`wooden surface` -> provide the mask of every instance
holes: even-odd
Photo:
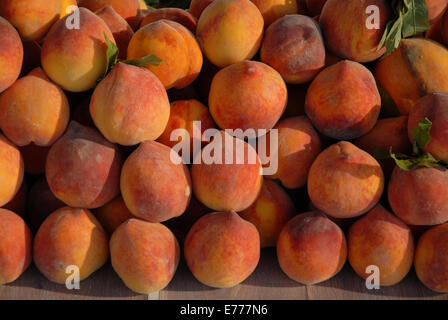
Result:
[[[80,284],[80,290],[67,290],[65,286],[52,283],[42,276],[33,265],[15,282],[4,286],[0,286],[0,299],[138,299],[159,299],[163,300],[172,299],[188,300],[193,299],[284,299],[288,300],[301,299],[441,299],[448,300],[448,294],[439,294],[431,291],[423,286],[418,280],[413,270],[400,284],[390,287],[384,287],[379,290],[367,290],[364,281],[354,273],[348,264],[344,268],[337,276],[323,283],[312,286],[303,286],[291,280],[281,271],[276,260],[274,249],[263,249],[259,266],[253,274],[241,285],[228,289],[213,289],[200,284],[189,271],[185,265],[181,263],[175,277],[168,287],[160,292],[148,296],[136,294],[127,289],[115,273],[109,263]]]

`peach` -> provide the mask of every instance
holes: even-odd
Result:
[[[199,128],[195,129],[193,121],[194,122],[200,121],[200,132],[201,136],[205,130],[216,127],[207,107],[205,106],[197,100],[193,99],[181,100],[171,103],[171,109],[169,121],[164,131],[157,141],[167,146],[172,147],[179,143],[185,139],[190,139],[189,147],[193,148],[194,131],[199,129]],[[179,137],[177,140],[171,139],[172,132],[178,129],[183,129],[188,132],[189,136]],[[200,147],[203,140],[197,142]],[[176,137],[172,137],[177,139],[177,134]]]
[[[157,77],[146,69],[119,62],[95,89],[90,102],[90,113],[96,126],[109,141],[128,146],[137,144],[143,141],[157,139],[164,131],[169,119],[170,107],[166,91]]]
[[[329,50],[343,58],[360,62],[369,62],[377,59],[385,53],[385,47],[378,51],[377,49],[386,27],[386,25],[392,16],[392,11],[389,6],[389,2],[385,0],[327,0],[321,13],[319,22],[323,32],[326,46]],[[367,7],[373,5],[379,9],[379,16],[378,20],[379,28],[367,29],[366,24],[370,15],[366,13]]]
[[[18,215],[23,218],[26,216],[28,187],[25,179],[23,181],[18,191],[15,195],[13,199],[3,206],[2,208],[12,211]]]
[[[441,168],[431,168],[421,167],[408,171],[402,170],[397,166],[393,172],[389,183],[388,192],[389,203],[394,213],[406,223],[411,225],[426,226],[440,224],[448,221],[448,170]]]
[[[198,281],[208,286],[218,288],[228,288],[239,284],[249,277],[255,269],[259,261],[260,253],[260,238],[256,227],[251,223],[239,217],[237,213],[233,212],[214,212],[206,215],[201,218],[193,225],[186,238],[184,246],[184,253],[186,262],[190,270]]]
[[[147,294],[161,290],[167,286],[175,274],[179,262],[180,254],[180,250],[179,245],[175,237],[169,229],[161,224],[148,222],[136,219],[130,219],[119,226],[113,234],[110,240],[111,262],[115,271],[123,281],[128,288],[135,292],[142,294]]]
[[[163,19],[151,23],[138,30],[132,38],[129,44],[127,54],[128,59],[138,58],[152,54],[164,60],[159,66],[147,65],[146,67],[158,77],[166,89],[175,88],[183,88],[191,84],[196,78],[200,72],[203,60],[201,51],[197,42],[193,34],[182,25],[176,22],[169,20]]]
[[[348,235],[348,259],[355,272],[361,277],[366,279],[370,273],[366,273],[369,266],[373,265],[379,268],[380,286],[390,286],[399,283],[409,272],[413,262],[414,252],[414,240],[410,228],[404,223],[381,206],[382,205],[378,205],[365,216],[360,219],[351,226]]]
[[[194,34],[195,34],[196,30],[197,22],[196,18],[190,13],[185,10],[178,8],[160,8],[160,9],[149,11],[142,20],[140,26],[141,27],[153,22],[163,19],[171,20],[181,24]]]
[[[444,42],[442,32],[442,27],[443,19],[440,19],[435,23],[430,26],[430,30],[429,28],[425,33],[425,38],[433,40],[441,44],[445,43]]]
[[[33,258],[35,264],[38,270],[48,279],[53,282],[61,284],[65,284],[67,278],[71,275],[67,268],[71,266],[75,266],[79,268],[79,277],[82,281],[104,265],[108,258],[109,253],[108,249],[107,236],[100,224],[89,210],[85,209],[67,207],[63,207],[52,213],[43,223],[40,227],[34,239]]]
[[[270,130],[277,123],[285,109],[287,101],[287,88],[280,74],[272,68],[264,63],[253,61],[243,61],[227,67],[219,71],[214,77],[211,85],[209,97],[209,104],[210,112],[214,120],[221,129],[241,129],[244,131],[251,129],[257,131],[251,134],[251,138],[261,133],[257,130]]]
[[[30,264],[32,259],[31,255],[32,247],[32,236],[28,227],[22,218],[11,211],[3,208],[0,211],[0,285],[13,282],[27,269]]]
[[[424,233],[419,240],[416,249],[414,264],[417,275],[420,280],[425,286],[434,291],[444,293],[448,293],[448,223],[447,223],[434,227]]]
[[[19,190],[23,180],[24,172],[24,165],[22,156],[18,148],[14,145],[2,135],[0,133],[0,181],[3,181],[0,185],[0,207],[11,201]]]
[[[77,7],[77,1],[75,0],[60,0],[62,1],[60,17],[61,18],[65,17],[65,16],[70,14],[73,13],[75,7]]]
[[[306,0],[306,7],[308,12],[310,16],[316,16],[320,15],[323,8],[327,0]]]
[[[251,0],[257,7],[260,11],[262,15],[264,20],[264,25],[266,29],[269,26],[274,22],[279,19],[287,15],[292,15],[300,13],[300,14],[304,14],[305,12],[304,8],[300,6],[300,2],[295,0]]]
[[[399,47],[389,55],[380,60],[377,64],[375,73],[375,77],[377,81],[388,93],[392,98],[401,114],[406,116],[418,100],[429,93],[440,91],[448,91],[448,50],[444,47],[430,40],[420,38],[402,39]]]
[[[247,209],[256,199],[260,191],[262,184],[262,167],[256,151],[247,143],[239,139],[234,138],[224,131],[220,131],[213,137],[213,141],[202,149],[202,151],[195,156],[191,170],[194,194],[202,203],[213,210],[222,211],[234,211],[238,212]]]
[[[93,12],[97,11],[103,7],[107,5],[112,6],[115,11],[124,19],[125,19],[132,28],[135,29],[138,27],[139,19],[139,9],[140,7],[139,0],[78,0],[78,6],[86,8]]]
[[[254,224],[258,231],[260,236],[260,242],[261,248],[268,247],[275,247],[277,242],[278,237],[284,225],[296,214],[294,205],[291,199],[284,189],[275,182],[268,179],[264,179],[260,193],[256,201],[247,209],[239,213],[242,218]]]
[[[24,57],[24,49],[19,35],[12,25],[7,20],[0,16],[0,41],[2,45],[0,52],[0,94],[4,91],[16,81],[20,74]]]
[[[93,213],[99,221],[109,236],[124,222],[134,217],[125,204],[122,197],[118,195],[118,197],[101,207],[93,210]]]
[[[306,96],[305,109],[306,113],[316,128],[325,135],[340,140],[348,140],[356,138],[365,134],[371,130],[375,125],[378,118],[381,106],[381,98],[374,78],[370,71],[362,65],[356,62],[345,60],[326,68],[314,79],[309,88]]]
[[[139,9],[142,10],[147,10],[149,9],[145,1],[146,0],[139,0]]]
[[[190,200],[192,192],[191,180],[188,168],[181,161],[180,157],[168,147],[157,142],[149,141],[145,141],[128,157],[123,166],[122,170],[120,183],[122,196],[126,205],[134,216],[152,222],[162,222],[181,215],[186,209]]]
[[[33,143],[43,147],[52,145],[64,132],[68,124],[70,113],[68,101],[63,91],[56,85],[51,82],[44,73],[40,67],[33,70],[30,74],[18,80],[0,96],[0,127],[5,135],[7,137],[18,146],[23,146]]]
[[[335,218],[349,218],[359,216],[367,212],[375,206],[379,201],[384,189],[384,176],[380,164],[370,155],[349,142],[342,141],[332,145],[323,151],[316,159],[312,165],[308,177],[308,192],[311,200],[318,209]]]
[[[20,148],[20,151],[22,155],[24,163],[24,169],[27,174],[37,175],[45,173],[45,167],[47,155],[51,147],[42,147],[38,146],[33,143],[28,145]]]
[[[181,216],[173,218],[163,223],[173,232],[173,233],[179,241],[183,243],[185,239],[188,232],[197,220],[203,216],[211,211],[211,210],[201,203],[196,197],[192,196],[189,204],[185,212]]]
[[[45,220],[49,215],[58,209],[64,207],[65,205],[62,201],[56,198],[49,187],[45,177],[42,177],[35,182],[31,188],[28,194],[27,201],[27,219],[29,223],[32,230],[37,231],[40,226]]]
[[[323,40],[318,24],[311,18],[300,15],[288,15],[276,21],[266,30],[261,49],[261,60],[275,69],[280,73],[287,83],[298,84],[307,82],[313,79],[325,65],[325,48]]]
[[[430,24],[432,24],[439,20],[447,9],[448,7],[448,0],[425,0],[427,6],[428,12],[428,19]]]
[[[116,146],[112,144],[102,137],[100,133],[94,129],[86,127],[72,121],[63,137],[60,138],[51,148],[47,156],[46,165],[46,178],[51,189],[57,198],[70,206],[90,209],[102,206],[114,198],[119,194],[119,185],[121,161],[121,156]]]
[[[23,0],[4,0],[0,2],[0,15],[9,21],[13,26],[17,28],[21,36],[25,40],[39,40],[43,38],[53,24],[59,19],[62,7],[62,0],[37,0],[33,1]]]
[[[190,2],[189,11],[196,19],[200,19],[199,18],[203,11],[209,4],[213,2],[213,0],[193,0]]]
[[[257,7],[250,0],[215,0],[205,8],[198,21],[196,34],[205,56],[214,64],[219,67],[224,67],[231,64],[251,59],[257,52],[261,44],[264,25],[263,17]]]
[[[344,234],[340,228],[323,214],[319,212],[308,212],[299,215],[290,220],[284,227],[279,236],[277,244],[277,255],[280,266],[287,276],[295,281],[308,285],[319,283],[328,280],[339,272],[344,265],[347,257],[347,246]]]
[[[50,79],[67,91],[80,92],[88,90],[94,87],[98,79],[106,73],[107,63],[106,55],[107,47],[105,33],[109,40],[115,43],[113,35],[105,22],[99,17],[87,9],[80,7],[79,12],[80,24],[79,29],[69,29],[66,25],[66,20],[71,16],[66,16],[54,24],[45,39],[42,49],[41,63],[44,70]]]
[[[114,10],[112,6],[108,5],[95,12],[100,18],[104,20],[107,25],[112,33],[118,47],[119,51],[118,59],[126,59],[128,45],[131,39],[134,34],[134,32],[128,23]]]
[[[308,173],[313,162],[321,151],[321,142],[319,136],[306,116],[286,118],[282,120],[273,128],[277,130],[278,138],[278,144],[277,148],[270,145],[271,135],[270,133],[260,138],[260,145],[266,145],[267,153],[267,157],[275,153],[278,164],[278,170],[272,175],[267,177],[280,180],[283,186],[289,189],[293,189],[300,188],[306,185]],[[265,166],[271,165],[267,163]]]
[[[409,114],[408,131],[409,139],[414,143],[412,130],[417,126],[421,119],[427,118],[433,123],[430,131],[431,141],[422,149],[426,152],[429,152],[436,158],[443,161],[448,162],[448,92],[442,93],[433,93],[429,94],[417,101],[417,102],[411,110]]]
[[[367,152],[373,156],[376,148],[383,150],[389,150],[391,147],[394,153],[410,154],[412,147],[409,141],[407,131],[408,119],[405,115],[400,117],[380,119],[372,130],[366,134],[358,138],[354,142],[355,145]],[[395,166],[395,161],[391,159],[384,160],[378,160],[386,177],[389,177]]]

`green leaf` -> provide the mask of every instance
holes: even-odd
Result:
[[[152,65],[159,66],[163,61],[166,65],[168,63],[155,55],[151,54],[140,58],[130,59],[122,61],[121,62],[131,65],[137,66],[140,67],[145,67],[148,65]]]
[[[432,126],[432,122],[427,118],[422,118],[419,122],[417,126],[412,129],[412,135],[414,142],[414,153],[416,154],[420,153],[420,149],[424,148],[430,141],[431,139],[430,131]]]
[[[395,17],[387,23],[383,36],[377,48],[379,51],[384,45],[386,48],[386,56],[399,47],[402,38],[408,38],[425,31],[429,29],[428,12],[425,0],[392,0],[391,4]]]
[[[106,40],[107,48],[106,57],[107,55],[107,68],[105,72],[105,76],[109,70],[116,64],[118,59],[119,51],[118,47],[113,42],[109,40],[105,32],[104,35]]]
[[[409,171],[418,167],[426,167],[430,168],[435,167],[447,167],[447,164],[434,158],[430,153],[425,153],[417,157],[409,157],[405,155],[393,153],[390,149],[390,154],[391,158],[395,160],[395,162],[400,168],[404,170]]]

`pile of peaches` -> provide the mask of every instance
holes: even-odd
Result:
[[[278,262],[285,274],[301,284],[312,285],[332,278],[347,262],[361,278],[368,279],[372,266],[377,267],[381,287],[398,284],[413,267],[422,283],[436,292],[448,291],[448,0],[426,0],[430,30],[402,41],[392,53],[377,47],[394,12],[387,0],[192,0],[189,10],[177,8],[152,8],[138,0],[0,0],[0,281],[0,285],[15,281],[32,262],[48,280],[64,285],[76,266],[80,281],[87,278],[110,259],[115,272],[132,291],[145,294],[164,289],[172,279],[182,256],[195,279],[210,287],[227,288],[243,282],[258,266],[261,248],[276,247]],[[200,137],[207,129],[216,129],[216,136],[199,139],[199,152],[190,156],[192,161],[219,136],[224,142],[215,150],[215,156],[226,158],[229,145],[255,156],[256,161],[186,163],[185,156],[172,150],[181,141],[193,144],[194,122],[200,122]],[[389,158],[374,158],[378,149],[406,155],[421,152],[436,160],[406,168]],[[248,140],[224,130],[257,132],[254,138],[269,145],[269,164]],[[378,28],[367,28],[367,5],[378,6]],[[424,118],[430,125],[428,142],[419,143],[415,133]],[[276,161],[277,171],[265,175],[271,161]],[[181,137],[172,134],[179,128],[191,134]],[[274,131],[278,144],[271,145]]]

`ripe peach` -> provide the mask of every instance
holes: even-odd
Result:
[[[160,8],[160,9],[149,11],[142,20],[140,26],[141,27],[153,22],[163,19],[171,20],[181,24],[194,34],[195,34],[196,30],[197,22],[196,18],[190,13],[185,10],[178,8]]]
[[[105,204],[114,198],[119,194],[119,185],[121,161],[121,156],[117,147],[109,142],[101,136],[99,132],[94,129],[86,127],[72,121],[63,137],[60,138],[51,148],[47,156],[46,167],[46,176],[49,186],[56,197],[70,206],[90,209],[99,207]]]
[[[378,202],[384,190],[384,176],[380,165],[373,157],[366,152],[358,148],[349,142],[341,141],[325,149],[316,159],[311,167],[308,177],[308,191],[311,201],[316,207],[332,217],[339,218],[349,218],[359,216],[365,213],[374,207]]]
[[[75,0],[60,0],[62,1],[60,17],[61,18],[65,17],[65,16],[70,14],[74,12],[73,8],[76,7],[77,7],[77,1]]]
[[[157,141],[170,147],[172,147],[177,144],[185,138],[190,140],[190,148],[193,148],[194,132],[195,131],[193,121],[200,121],[200,134],[203,134],[205,130],[216,127],[215,126],[214,122],[209,112],[208,108],[198,101],[194,99],[188,100],[181,100],[171,103],[171,107],[170,118],[163,134],[159,137]],[[189,137],[180,137],[176,140],[172,141],[171,136],[172,132],[178,129],[182,129],[187,130]],[[200,147],[202,142],[203,141],[198,141]]]
[[[22,156],[18,148],[14,145],[2,135],[0,133],[0,181],[3,181],[0,185],[0,206],[3,206],[13,199],[22,184],[24,173],[24,165]]]
[[[392,148],[393,152],[398,153],[409,154],[412,149],[411,143],[409,141],[407,132],[408,120],[406,116],[392,118],[380,119],[372,130],[366,134],[358,138],[354,142],[355,145],[367,152],[373,156],[375,152],[376,147],[386,151]],[[379,160],[384,173],[385,177],[389,177],[395,167],[395,162],[391,159],[384,160]]]
[[[278,147],[276,151],[274,146],[271,147],[270,142],[271,138],[270,133],[260,138],[260,144],[265,143],[267,151],[267,156],[271,156],[273,153],[277,153],[278,168],[276,173],[267,177],[274,179],[279,179],[284,187],[291,189],[301,188],[306,185],[308,173],[313,162],[321,151],[321,142],[319,136],[306,116],[293,117],[280,120],[274,129],[278,130]]]
[[[300,6],[300,2],[295,0],[291,1],[292,0],[251,0],[257,7],[260,11],[262,15],[264,20],[264,25],[266,29],[269,26],[274,22],[279,19],[287,15],[302,14],[305,12],[304,8]]]
[[[423,150],[430,153],[438,159],[448,162],[448,93],[439,92],[441,93],[435,93],[429,94],[417,101],[417,102],[411,110],[409,114],[408,131],[409,139],[414,143],[412,131],[418,124],[421,119],[427,118],[433,123],[430,131],[431,139],[429,143],[423,148]]]
[[[84,279],[103,266],[107,260],[109,253],[108,249],[107,236],[100,224],[89,210],[67,207],[63,207],[52,213],[44,222],[40,227],[34,239],[33,258],[35,265],[42,274],[51,281],[62,284],[65,284],[70,272],[67,272],[67,267],[71,266],[75,266],[79,268],[80,281]]]
[[[370,71],[362,65],[356,62],[344,60],[323,70],[313,81],[310,86],[306,96],[305,109],[306,113],[314,125],[320,132],[329,137],[341,140],[347,140],[356,138],[370,131],[374,126],[378,118],[381,106],[381,98],[374,78]]]
[[[348,234],[348,250],[349,254],[348,258],[351,266],[360,277],[366,279],[369,275],[366,271],[368,266],[373,265],[379,268],[380,286],[389,286],[399,283],[408,273],[413,263],[414,251],[414,240],[410,228],[404,223],[381,206],[382,205],[378,205],[366,215],[352,225]]]
[[[198,20],[203,11],[209,4],[213,2],[213,0],[192,0],[190,3],[189,12]]]
[[[23,0],[4,0],[0,2],[0,15],[9,21],[13,26],[17,28],[21,36],[25,40],[39,40],[43,38],[53,24],[59,19],[62,7],[61,0],[37,0],[33,1]]]
[[[37,231],[40,226],[45,220],[49,215],[58,209],[65,206],[64,202],[63,202],[54,196],[44,176],[34,183],[30,190],[28,194],[27,201],[27,219],[29,223],[32,230]]]
[[[417,245],[414,263],[415,269],[418,277],[423,284],[430,289],[437,292],[448,293],[448,223],[447,223],[434,227],[424,233],[420,238]]]
[[[132,38],[129,44],[127,54],[128,59],[138,58],[152,54],[164,60],[159,66],[149,65],[146,67],[156,75],[167,89],[174,88],[183,88],[191,84],[197,77],[201,69],[203,60],[201,51],[197,42],[193,34],[182,25],[174,21],[162,19],[151,23],[138,30]]]
[[[439,20],[447,9],[448,7],[448,0],[425,0],[427,6],[428,12],[428,19],[430,24],[432,24]]]
[[[440,168],[431,168],[421,167],[408,171],[402,170],[397,166],[393,172],[389,183],[388,192],[389,203],[394,213],[406,223],[412,225],[426,226],[440,224],[448,221],[448,170]]]
[[[24,49],[19,35],[12,25],[5,19],[0,16],[0,42],[2,43],[0,53],[0,94],[14,83],[19,76],[21,70],[24,57]]]
[[[134,34],[134,32],[128,23],[114,10],[112,6],[109,5],[108,4],[94,13],[104,20],[107,25],[112,33],[117,45],[119,52],[118,59],[126,59],[128,45],[131,39]]]
[[[42,49],[42,58],[41,56],[42,67],[50,79],[67,91],[78,92],[85,91],[94,87],[97,81],[105,72],[107,67],[106,54],[107,47],[105,33],[111,42],[115,42],[113,35],[105,22],[99,17],[87,9],[79,8],[79,15],[81,23],[79,29],[69,29],[66,25],[66,20],[71,16],[66,16],[54,24],[45,39]]]
[[[343,58],[360,62],[369,62],[377,59],[385,53],[385,47],[378,51],[376,51],[385,30],[386,26],[392,15],[392,11],[387,0],[327,0],[322,10],[319,22],[325,38],[325,43],[328,49]],[[366,12],[367,7],[373,5],[379,9],[379,16],[377,20],[380,28],[367,29],[366,24],[370,15]]]
[[[210,89],[209,102],[210,113],[217,124],[223,129],[241,129],[245,132],[248,128],[256,131],[263,129],[268,130],[274,127],[284,111],[287,100],[287,91],[285,83],[278,72],[264,63],[253,61],[245,61],[236,63],[221,70],[214,76]],[[260,135],[259,131],[253,134]]]
[[[308,285],[315,284],[327,280],[335,275],[341,270],[345,263],[347,256],[347,246],[344,234],[340,228],[323,214],[319,212],[307,212],[299,215],[295,217],[286,224],[280,233],[277,244],[277,254],[279,263],[282,270],[292,279],[298,282]]]
[[[90,102],[90,113],[95,124],[105,137],[112,142],[128,146],[137,144],[143,141],[157,139],[163,132],[169,119],[170,109],[168,97],[162,84],[155,75],[143,68],[125,64],[119,62],[95,89]]]
[[[261,60],[274,68],[280,73],[287,83],[297,84],[307,82],[313,79],[325,65],[325,48],[322,36],[318,24],[311,18],[300,15],[288,15],[278,20],[267,29],[264,37],[261,49]]]
[[[187,167],[181,161],[180,157],[168,147],[157,142],[149,141],[145,141],[128,157],[123,166],[120,180],[122,196],[126,205],[135,216],[151,222],[162,222],[181,215],[186,209],[191,197],[192,191],[190,175]]]
[[[119,226],[110,239],[111,260],[113,268],[128,288],[138,293],[147,294],[161,290],[166,287],[173,277],[178,266],[180,254],[180,249],[176,238],[168,228],[158,223],[152,223],[136,219],[130,219]]]
[[[268,247],[275,247],[277,242],[278,237],[284,225],[296,214],[294,205],[291,199],[284,189],[275,182],[268,179],[264,179],[260,193],[256,201],[247,209],[239,213],[242,218],[254,224],[260,235],[260,242],[261,248]]]
[[[139,9],[140,7],[139,0],[77,0],[79,7],[83,7],[88,9],[93,12],[97,11],[103,7],[107,5],[112,6],[115,11],[124,19],[125,19],[132,28],[135,29],[138,27],[139,19]]]
[[[255,269],[258,263],[260,255],[260,240],[258,232],[254,225],[238,216],[235,212],[216,212],[205,215],[196,222],[188,233],[184,246],[184,253],[186,262],[189,268],[197,280],[208,286],[218,288],[227,288],[232,287],[244,281]]]
[[[18,80],[0,96],[0,126],[4,134],[13,142],[19,146],[24,146],[33,143],[39,146],[50,146],[63,134],[68,124],[70,113],[68,101],[63,91],[49,80],[40,67],[33,70],[30,74]]]
[[[124,222],[134,217],[125,204],[122,197],[119,196],[103,206],[92,211],[95,216],[99,221],[109,236]]]
[[[258,50],[261,44],[264,25],[263,17],[257,7],[250,0],[215,0],[205,8],[198,21],[196,36],[206,57],[214,64],[219,67],[223,67],[252,58]]]
[[[27,269],[30,264],[32,259],[31,255],[32,245],[32,236],[30,231],[23,219],[10,210],[4,209],[0,209],[0,285],[6,284],[14,281]]]
[[[420,38],[402,39],[399,47],[389,55],[380,60],[377,64],[375,73],[375,77],[377,81],[387,92],[392,98],[401,114],[406,116],[419,99],[429,93],[440,91],[448,91],[448,50],[444,47],[430,40]]]
[[[260,161],[256,152],[249,144],[239,139],[234,138],[223,130],[215,135],[213,141],[202,149],[202,151],[195,156],[191,170],[194,194],[202,203],[213,210],[230,211],[241,211],[246,209],[256,200],[262,185],[262,169]],[[214,155],[206,154],[210,152]]]

